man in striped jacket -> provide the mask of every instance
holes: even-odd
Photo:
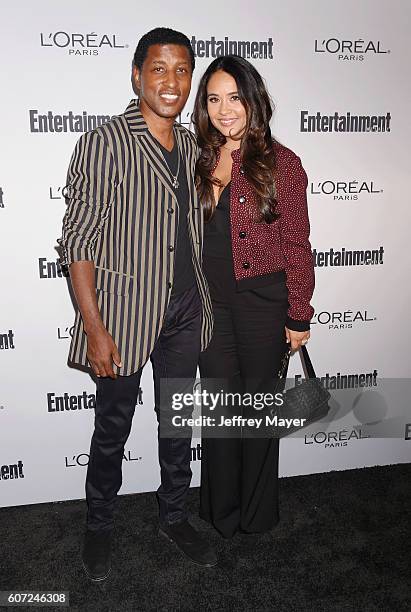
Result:
[[[66,189],[67,206],[60,243],[63,263],[69,266],[71,280],[78,307],[69,356],[70,364],[91,368],[97,378],[97,398],[86,485],[88,509],[87,526],[82,556],[85,569],[90,579],[101,580],[107,577],[111,566],[110,556],[115,500],[122,481],[121,469],[124,446],[130,431],[143,367],[149,358],[152,362],[155,391],[155,407],[158,420],[164,411],[171,410],[171,391],[165,394],[161,380],[186,379],[180,383],[172,382],[173,391],[187,391],[187,382],[195,378],[199,354],[210,342],[213,322],[208,288],[201,267],[203,230],[203,219],[194,184],[196,145],[193,135],[175,121],[187,101],[194,67],[194,56],[188,37],[167,28],[156,28],[142,37],[134,54],[133,85],[139,99],[131,101],[124,113],[81,137],[71,158]],[[185,437],[158,437],[161,484],[158,490],[160,533],[174,542],[195,563],[205,566],[216,565],[215,553],[187,520],[186,498],[190,483],[191,435],[190,429]]]

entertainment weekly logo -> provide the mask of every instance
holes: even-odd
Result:
[[[224,55],[235,54],[247,59],[274,59],[273,54],[273,40],[270,36],[267,40],[241,40],[231,39],[227,36],[221,39],[212,36],[207,39],[197,38],[194,34],[191,38],[191,44],[195,57],[202,58],[216,58]]]
[[[14,336],[14,332],[11,328],[6,332],[4,332],[0,331],[0,349],[1,351],[15,349]]]
[[[300,110],[300,132],[305,133],[312,133],[316,132],[321,133],[382,133],[391,131],[391,121],[392,117],[390,111],[380,115],[357,115],[350,112],[342,113],[336,111],[331,114],[325,114],[319,111],[313,114],[306,110]]]
[[[113,119],[116,115],[101,115],[89,114],[86,110],[76,113],[71,110],[64,114],[56,113],[50,109],[44,113],[40,113],[38,109],[29,109],[29,124],[31,133],[82,133],[90,131]]]
[[[391,53],[390,49],[384,48],[384,44],[380,40],[353,39],[325,38],[323,39],[315,39],[314,44],[314,52],[317,54],[324,54],[332,57],[344,62],[363,61],[368,58],[386,55]]]
[[[193,462],[197,461],[201,461],[202,457],[202,447],[200,443],[197,443],[197,445],[191,447],[191,461]]]
[[[372,315],[368,309],[356,310],[346,309],[348,310],[336,311],[333,312],[324,310],[319,312],[315,312],[312,320],[311,321],[311,325],[317,325],[330,331],[339,331],[357,328],[364,325],[372,325],[377,320],[376,316]]]
[[[49,262],[46,257],[38,258],[38,266],[39,278],[42,279],[69,278],[69,271],[67,266],[62,264],[59,258],[54,259]]]
[[[87,56],[99,56],[102,50],[113,50],[126,49],[130,46],[126,43],[120,42],[120,37],[116,34],[98,33],[94,32],[86,33],[78,33],[62,31],[48,33],[44,32],[40,33],[40,44],[41,48],[57,50],[63,50],[70,56],[82,57]]]
[[[95,410],[96,396],[94,393],[89,393],[84,390],[81,394],[75,395],[70,395],[67,391],[61,395],[51,392],[47,393],[47,410],[49,413],[77,411],[84,410]],[[136,406],[143,405],[143,391],[141,387],[139,387],[137,397]]]
[[[363,197],[375,197],[383,193],[383,189],[378,184],[375,180],[363,179],[359,179],[343,180],[329,179],[313,181],[310,184],[310,195],[317,196],[326,197],[335,201],[356,201]]]
[[[56,393],[52,392],[47,393],[47,411],[50,413],[54,413],[58,412],[62,413],[75,411],[90,410],[94,410],[96,401],[96,397],[95,394],[84,391],[78,395],[71,395],[66,392],[62,395],[57,395]]]
[[[384,247],[380,245],[380,248],[364,250],[354,250],[343,248],[339,249],[339,250],[332,248],[326,251],[320,251],[316,249],[312,250],[314,267],[340,267],[355,266],[384,265]]]
[[[362,388],[378,387],[378,372],[376,368],[372,371],[366,372],[343,373],[339,372],[335,373],[326,373],[318,379],[326,390],[331,390],[353,389]],[[294,375],[295,386],[304,383],[305,378],[302,374]]]
[[[12,464],[5,464],[0,466],[0,481],[16,479],[21,479],[25,477],[23,469],[24,465],[22,460],[19,460]]]

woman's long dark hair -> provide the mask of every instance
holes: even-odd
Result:
[[[246,112],[246,127],[241,140],[240,153],[245,176],[254,189],[258,205],[257,216],[259,221],[270,223],[279,217],[275,210],[277,202],[274,175],[276,164],[273,141],[269,124],[272,116],[272,103],[261,76],[251,63],[238,55],[227,55],[215,59],[209,66],[201,79],[196,97],[192,120],[201,152],[196,169],[196,184],[200,199],[204,208],[206,222],[212,217],[216,206],[213,189],[213,185],[220,185],[220,181],[211,175],[216,165],[219,148],[226,143],[226,138],[212,124],[209,118],[207,108],[207,87],[210,77],[216,72],[221,70],[231,75],[236,82],[238,94]]]

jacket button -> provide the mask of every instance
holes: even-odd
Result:
[[[168,214],[172,214],[174,213],[174,209],[172,208],[168,208],[167,210]]]
[[[241,166],[239,171],[241,175],[244,175],[245,173],[244,168]]]
[[[246,238],[247,235],[245,231],[240,231],[239,233],[239,237],[242,239]]]
[[[242,265],[243,269],[249,269],[250,267],[250,263],[248,262],[244,262]]]
[[[169,251],[172,252],[174,251],[174,246],[170,245],[168,248]]]
[[[238,199],[239,203],[243,204],[244,203],[246,202],[246,197],[242,195],[242,197],[241,195]]]

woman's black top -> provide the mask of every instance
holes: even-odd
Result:
[[[203,257],[209,257],[226,259],[230,264],[232,260],[231,235],[230,216],[230,182],[224,188],[221,194],[213,216],[209,222],[205,224]],[[234,274],[232,266],[231,267],[232,274]]]

